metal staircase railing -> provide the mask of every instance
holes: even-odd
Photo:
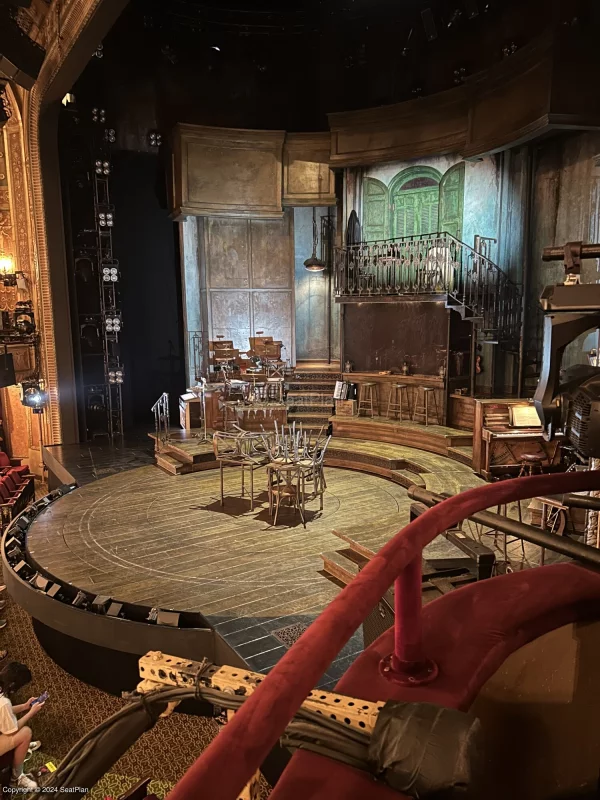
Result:
[[[168,393],[164,392],[151,408],[151,410],[154,414],[155,418],[155,451],[159,451],[166,443],[170,437],[169,397]]]
[[[489,258],[447,233],[442,232],[401,238],[367,242],[336,248],[334,266],[336,297],[340,299],[401,296],[444,297],[447,306],[456,309],[464,318],[475,323],[488,338],[496,338],[504,342],[517,341],[520,336],[522,294],[520,288]]]

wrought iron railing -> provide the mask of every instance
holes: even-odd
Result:
[[[336,248],[334,265],[336,297],[341,298],[444,295],[448,305],[460,311],[465,319],[477,321],[481,329],[490,335],[510,339],[519,338],[521,319],[521,290],[499,267],[486,256],[447,233],[443,232],[393,239],[367,242]]]
[[[155,417],[155,451],[159,451],[166,443],[170,437],[169,394],[164,392],[155,403],[151,409]]]

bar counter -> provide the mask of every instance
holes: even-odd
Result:
[[[416,396],[416,391],[420,386],[434,389],[439,413],[439,424],[446,424],[446,379],[438,375],[430,375],[412,374],[406,375],[400,374],[382,375],[376,372],[351,372],[343,374],[343,380],[351,383],[360,384],[368,382],[377,383],[379,415],[386,416],[391,384],[400,383],[409,386],[408,392],[411,414]],[[431,397],[429,406],[432,417],[434,412],[434,407]]]

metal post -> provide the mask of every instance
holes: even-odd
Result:
[[[395,600],[394,652],[380,661],[380,670],[383,676],[393,682],[409,686],[421,685],[434,680],[438,673],[437,665],[423,654],[421,617],[422,601],[421,596],[422,588],[421,555],[420,555],[409,563],[395,582]]]

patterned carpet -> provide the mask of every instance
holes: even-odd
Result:
[[[17,660],[29,666],[33,676],[32,683],[23,689],[15,699],[15,703],[20,703],[47,690],[50,696],[44,708],[32,721],[33,736],[42,741],[42,747],[26,764],[26,771],[33,771],[49,761],[57,764],[79,738],[123,706],[125,702],[79,681],[55,664],[40,646],[34,634],[30,617],[8,597],[6,612],[2,613],[9,623],[0,633],[0,647],[8,649],[8,660]],[[149,791],[163,797],[218,732],[219,726],[211,719],[176,713],[165,719],[161,719],[153,729],[147,733],[114,765],[112,772],[99,783],[90,795],[94,798],[116,797],[142,779],[152,777]],[[267,797],[268,789],[265,782],[262,794],[263,798]]]

